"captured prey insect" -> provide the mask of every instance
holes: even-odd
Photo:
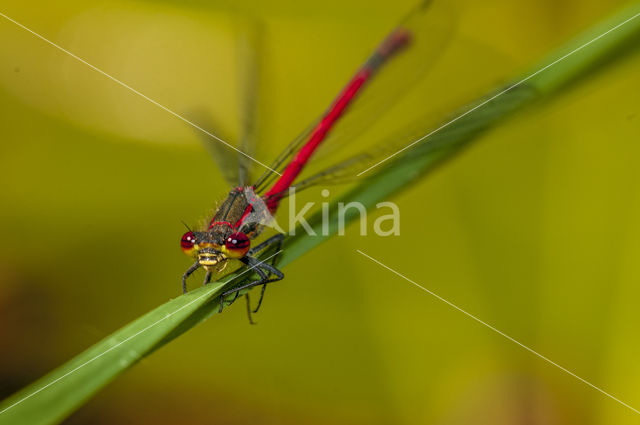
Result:
[[[234,184],[225,201],[220,204],[206,230],[185,232],[181,240],[181,249],[197,261],[182,276],[183,291],[186,292],[186,279],[200,267],[206,269],[205,284],[209,283],[213,273],[222,271],[232,258],[255,270],[256,278],[221,294],[220,312],[226,299],[234,294],[231,303],[238,298],[240,291],[261,285],[262,289],[255,313],[260,308],[267,283],[283,279],[284,275],[275,265],[285,236],[279,233],[251,248],[251,242],[269,225],[283,198],[287,196],[291,188],[298,190],[319,184],[343,182],[352,178],[363,165],[374,157],[371,151],[346,159],[302,180],[297,179],[321,144],[331,143],[340,147],[354,136],[353,129],[364,129],[425,74],[435,56],[441,52],[447,29],[439,16],[433,16],[431,1],[420,4],[405,17],[378,46],[338,95],[326,111],[287,147],[255,182],[249,183],[248,142],[254,135],[253,107],[249,105],[252,96],[247,96],[243,110],[243,132],[240,142],[241,153],[235,158],[208,139],[207,142],[218,165],[236,162],[240,165],[232,173],[225,169],[224,176]],[[255,257],[261,251],[274,248],[276,252],[268,263]],[[255,78],[247,78],[248,91],[252,94],[255,88]],[[247,294],[247,308],[250,317],[251,311]],[[336,127],[352,131],[336,132]],[[255,64],[245,64],[244,71]]]

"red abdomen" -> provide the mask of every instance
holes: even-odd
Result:
[[[391,56],[409,43],[410,39],[410,34],[407,30],[400,28],[387,37],[365,64],[356,74],[339,95],[320,121],[312,131],[306,144],[300,149],[275,183],[264,195],[265,202],[272,213],[276,211],[280,201],[315,151],[326,138],[332,128],[349,105],[380,66]]]

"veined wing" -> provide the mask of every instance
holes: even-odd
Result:
[[[261,42],[263,38],[264,30],[262,22],[255,19],[250,19],[240,22],[240,33],[238,43],[238,67],[240,75],[240,138],[239,149],[251,157],[255,156],[255,149],[259,131],[258,97],[259,91],[259,76],[263,51]],[[250,174],[254,164],[247,156],[238,154],[238,186],[247,186],[251,180]]]
[[[531,99],[533,87],[523,84],[510,90],[508,96],[504,96],[499,102],[490,102],[495,98],[495,94],[504,92],[504,88],[500,87],[479,100],[465,106],[447,119],[434,120],[432,116],[423,116],[401,130],[376,140],[372,148],[350,157],[292,185],[296,192],[312,186],[350,183],[360,179],[359,174],[373,165],[379,164],[400,152],[402,156],[411,160],[418,160],[444,147],[450,150],[452,138],[460,143],[468,140],[465,136],[476,134],[486,128],[487,123],[491,123],[494,116],[504,114],[505,110],[512,110],[514,106],[522,104],[522,99]],[[385,162],[382,167],[393,166],[393,161]],[[447,128],[452,122],[456,122],[456,126]],[[483,108],[476,109],[478,105],[487,105]],[[471,110],[475,111],[472,116],[467,113]],[[424,143],[414,143],[423,139]]]
[[[231,186],[235,186],[239,183],[238,165],[238,156],[244,156],[236,151],[212,138],[203,132],[196,130],[196,134],[204,147],[210,155],[225,181]],[[190,120],[211,134],[216,134],[224,140],[230,141],[231,139],[224,134],[221,130],[222,126],[218,125],[215,121],[210,111],[204,108],[194,109],[186,113]]]
[[[318,130],[324,131],[322,143],[324,148],[328,147],[343,148],[373,123],[425,75],[437,60],[451,36],[453,25],[448,9],[440,4],[430,1],[423,1],[420,5],[411,11],[382,43],[359,70],[351,81],[325,113],[320,118],[297,137],[271,165],[272,170],[282,171],[290,164],[288,160],[309,144],[317,134]],[[276,173],[267,172],[255,183],[256,190],[263,191],[270,186],[277,177]],[[337,116],[331,116],[346,98],[348,105],[337,113]],[[332,119],[327,129],[320,128],[328,118]],[[276,193],[285,188],[286,184],[277,184]],[[351,99],[348,92],[356,85],[354,94]]]
[[[226,182],[231,186],[245,186],[249,184],[252,167],[254,163],[251,159],[255,154],[255,148],[258,131],[259,119],[257,111],[257,99],[259,87],[258,80],[262,49],[260,42],[263,29],[261,22],[254,19],[243,19],[238,25],[239,31],[237,51],[238,55],[237,65],[240,78],[239,88],[240,106],[240,133],[238,147],[239,152],[211,138],[199,130],[197,134],[205,148],[211,156]],[[187,115],[201,127],[210,132],[221,136],[220,126],[214,120],[213,115],[204,109],[191,110]],[[227,137],[221,137],[225,140],[232,140]]]

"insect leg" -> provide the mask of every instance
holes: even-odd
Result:
[[[219,312],[223,311],[225,299],[228,295],[235,293],[235,297],[231,300],[230,304],[237,300],[240,291],[249,288],[260,285],[264,285],[261,294],[258,306],[254,312],[257,312],[262,302],[264,294],[264,286],[269,283],[284,279],[284,274],[273,265],[263,262],[249,255],[251,253],[260,251],[272,245],[277,244],[278,251],[280,250],[284,237],[281,233],[268,239],[249,251],[247,255],[241,259],[242,262],[256,271],[260,278],[237,288],[230,289],[222,294],[220,300]],[[275,278],[269,278],[269,275],[275,275]],[[251,317],[249,322],[252,322]]]
[[[249,250],[246,256],[252,256],[256,253],[274,244],[278,244],[280,248],[284,239],[284,235],[279,233],[267,239],[258,245]]]
[[[276,276],[278,278],[275,280],[280,280],[284,278],[284,274],[278,269],[274,266],[270,264],[261,261],[253,257],[244,257],[248,259],[248,263],[251,267],[255,265],[256,270],[260,268],[265,271]]]
[[[221,296],[219,309],[219,313],[221,313],[223,309],[226,296],[235,293],[235,297],[233,299],[229,304],[231,304],[236,301],[239,295],[240,290],[244,289],[245,286],[238,288],[234,288],[228,291],[224,292]],[[260,281],[267,279],[268,277],[263,270],[262,270],[256,266],[253,267],[260,277]],[[249,263],[242,260],[245,264],[249,265]]]
[[[207,271],[205,277],[203,285],[206,285],[210,283],[211,279],[212,273],[211,271]]]
[[[263,285],[261,290],[260,297],[258,303],[256,307],[253,311],[253,313],[257,313],[260,308],[261,305],[263,300],[266,289],[266,285],[267,284]]]
[[[277,241],[276,253],[272,259],[271,264],[273,267],[274,265],[273,269],[279,272],[279,270],[275,268],[275,264],[283,243],[283,238],[279,238]],[[253,311],[254,313],[258,312],[261,306],[263,300],[267,285],[263,285],[258,303],[256,307]],[[272,274],[278,274],[271,271]]]
[[[236,293],[245,289],[246,289],[261,285],[265,285],[269,283],[281,280],[284,276],[283,274],[282,277],[271,278],[267,279],[260,279],[239,287],[226,292],[222,294],[222,297],[225,297],[231,294]],[[220,307],[220,311],[222,311],[222,307]],[[234,300],[237,298],[235,296]]]
[[[249,293],[247,293],[245,294],[246,304],[246,309],[249,322],[252,326],[253,325],[257,323],[252,320],[252,313],[250,304],[250,300]]]
[[[275,266],[278,257],[283,244],[284,236],[283,234],[278,234],[271,237],[249,251],[247,255],[253,255],[253,254],[262,250],[269,246],[276,244],[276,254],[272,258],[271,265]],[[262,303],[266,289],[266,283],[262,288],[259,300],[257,307],[253,311],[253,313],[257,313]]]
[[[183,293],[187,293],[186,283],[186,279],[196,270],[200,267],[200,263],[196,261],[184,274],[182,277],[182,283]]]
[[[254,281],[236,288],[234,288],[222,294],[223,300],[224,297],[233,293],[238,293],[239,291],[261,285],[265,285],[269,283],[281,280],[284,278],[284,274],[279,270],[270,264],[262,262],[254,257],[245,256],[241,261],[255,269],[260,276],[260,279]],[[270,279],[265,271],[276,276]]]

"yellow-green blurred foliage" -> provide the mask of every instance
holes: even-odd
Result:
[[[639,364],[640,242],[639,195],[640,55],[624,57],[566,90],[562,95],[524,111],[395,200],[401,208],[401,237],[358,236],[356,226],[287,267],[285,281],[270,286],[256,327],[248,325],[240,302],[149,357],[87,404],[67,423],[394,424],[630,424],[639,421],[634,413],[355,253],[359,248],[636,407],[640,406]],[[0,375],[2,396],[8,395],[141,314],[180,293],[179,277],[189,263],[177,247],[183,220],[193,223],[205,215],[228,190],[191,127],[4,19],[0,20]],[[296,2],[292,1],[80,2],[33,3],[5,0],[0,10],[180,114],[197,106],[209,109],[221,133],[233,139],[238,133],[237,27],[249,14],[265,22],[264,56],[260,78],[260,160],[267,162],[326,105],[380,37],[414,4],[413,0]],[[440,116],[505,81],[578,32],[598,21],[623,3],[614,0],[456,1],[449,6],[456,16],[456,40],[429,82],[410,101],[421,111]]]

